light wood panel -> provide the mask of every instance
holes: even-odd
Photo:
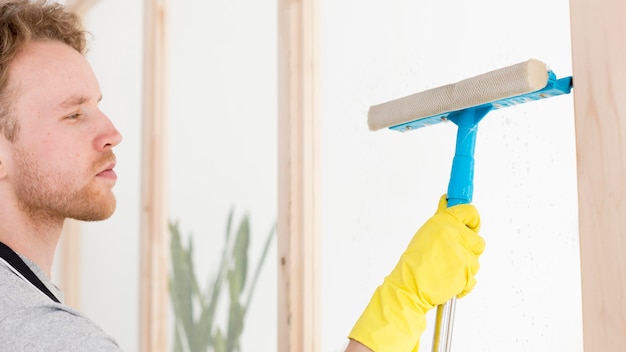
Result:
[[[167,22],[168,0],[145,0],[144,7],[144,53],[142,129],[141,226],[140,295],[139,299],[140,309],[140,350],[146,352],[165,352],[167,348],[168,275],[169,251],[169,239],[167,226],[166,171],[166,162],[167,88],[168,61],[167,56]]]
[[[60,243],[60,286],[64,293],[64,303],[69,306],[76,309],[80,309],[82,297],[82,279],[82,227],[80,222],[72,219],[66,219],[64,225]]]
[[[318,8],[318,0],[278,0],[278,194],[278,352],[311,352],[320,350],[320,311],[319,208],[319,164],[319,109]]]
[[[584,352],[615,352],[626,351],[626,142],[626,40],[626,2],[611,0],[570,0],[574,88],[578,176],[582,288]]]

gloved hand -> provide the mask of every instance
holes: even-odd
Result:
[[[440,200],[437,212],[416,233],[394,269],[374,293],[368,305],[350,333],[349,338],[357,341],[376,352],[417,351],[420,337],[426,327],[426,314],[430,309],[446,302],[455,296],[460,298],[470,292],[476,283],[475,276],[479,268],[478,257],[484,251],[485,241],[477,234],[480,224],[479,214],[472,204],[458,205],[448,208],[445,194]]]

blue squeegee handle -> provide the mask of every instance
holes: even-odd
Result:
[[[472,202],[473,192],[474,164],[475,162],[474,156],[478,123],[491,110],[491,106],[481,106],[481,107],[462,110],[452,114],[447,118],[458,126],[455,153],[453,160],[447,194],[448,202],[448,207],[460,204],[468,204]]]
[[[452,164],[452,167],[447,196],[448,200],[448,207],[460,204],[467,204],[471,203],[473,195],[474,155],[478,124],[483,117],[491,110],[491,106],[482,106],[475,108],[467,109],[452,113],[447,118],[458,126],[455,153]],[[436,320],[433,339],[432,352],[450,352],[456,300],[456,298],[452,298],[451,300],[437,307]]]

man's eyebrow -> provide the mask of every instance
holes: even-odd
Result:
[[[70,108],[75,106],[80,105],[88,101],[88,98],[84,96],[72,96],[60,103],[57,107],[59,109],[63,109]],[[102,101],[102,95],[100,95],[97,101],[98,102]]]

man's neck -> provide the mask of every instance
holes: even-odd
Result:
[[[63,225],[63,219],[48,219],[48,221],[41,221],[42,219],[33,220],[21,212],[13,212],[9,211],[0,213],[0,240],[14,251],[28,258],[36,264],[50,278],[51,271],[57,244],[60,238]]]

